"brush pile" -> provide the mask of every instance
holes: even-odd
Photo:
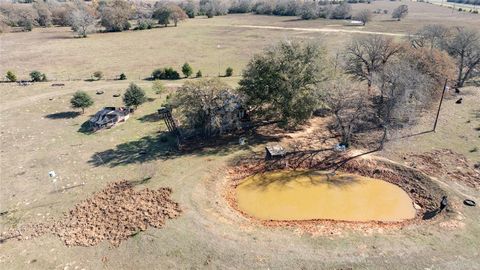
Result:
[[[157,190],[145,189],[137,191],[133,189],[133,185],[126,181],[109,184],[105,189],[94,194],[94,196],[76,205],[63,219],[47,224],[34,224],[23,226],[18,229],[3,234],[2,239],[16,238],[21,239],[26,239],[38,236],[49,232],[59,236],[67,246],[93,246],[105,240],[109,241],[113,246],[117,246],[124,240],[133,235],[150,227],[159,228],[165,224],[165,220],[178,217],[181,212],[180,206],[169,198],[172,192],[171,188],[161,188]]]
[[[411,154],[406,157],[409,166],[413,167],[422,171],[429,175],[441,178],[447,178],[448,180],[460,182],[470,187],[476,188],[480,188],[480,171],[470,164],[466,157],[451,150],[447,149],[440,149],[420,154]]]

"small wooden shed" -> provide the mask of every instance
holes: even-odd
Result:
[[[283,158],[285,156],[286,152],[282,146],[278,144],[271,144],[273,145],[268,145],[265,147],[266,153],[265,159],[268,160]]]

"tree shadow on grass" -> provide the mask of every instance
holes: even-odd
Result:
[[[239,145],[238,140],[238,136],[230,136],[208,140],[190,140],[184,143],[179,151],[176,146],[176,138],[168,133],[160,133],[153,136],[147,136],[143,137],[138,140],[124,143],[118,145],[114,148],[99,152],[93,154],[89,162],[94,166],[105,166],[114,167],[122,165],[137,164],[155,160],[164,160],[173,159],[178,157],[191,155],[196,156],[206,156],[210,155],[221,156],[226,156],[236,151],[249,149],[253,145],[264,143],[273,139],[271,137],[261,136],[255,136],[249,145]]]
[[[91,125],[89,120],[88,120],[84,122],[80,127],[78,131],[78,132],[88,135],[93,134],[94,132],[91,127]]]
[[[108,166],[113,167],[130,164],[147,162],[147,161],[159,159],[169,159],[178,155],[178,153],[175,149],[174,145],[171,141],[171,139],[164,140],[162,135],[157,135],[155,136],[147,136],[143,137],[138,140],[124,143],[117,145],[115,148],[95,153],[89,162],[95,166]]]
[[[150,114],[146,115],[145,115],[137,119],[141,122],[157,122],[161,120],[163,120],[162,119],[158,113],[156,112]]]
[[[473,111],[472,114],[475,118],[479,118],[480,120],[480,109],[477,109]]]
[[[324,171],[300,170],[288,170],[282,173],[265,175],[266,174],[260,174],[256,176],[255,181],[253,181],[246,186],[247,188],[256,189],[265,189],[271,185],[274,184],[283,186],[287,186],[289,183],[298,181],[301,179],[308,179],[308,182],[314,185],[319,185],[324,184],[335,187],[339,188],[343,188],[351,185],[359,183],[360,179],[352,175],[344,174],[346,175],[336,175],[330,174]],[[301,185],[308,184],[306,183],[301,183]],[[288,188],[292,188],[289,185]]]
[[[46,118],[51,119],[72,119],[79,116],[82,113],[75,111],[69,111],[65,112],[62,112],[49,114],[45,116]]]

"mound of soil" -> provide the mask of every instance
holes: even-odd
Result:
[[[440,178],[446,178],[453,181],[457,181],[473,188],[480,188],[480,171],[474,168],[474,166],[469,163],[465,156],[454,152],[448,149],[441,149],[419,154],[409,154],[405,158],[410,166],[418,169],[426,173],[426,174]]]
[[[166,219],[176,218],[182,212],[178,204],[169,198],[172,192],[171,188],[161,188],[157,190],[145,189],[137,191],[133,189],[132,183],[125,181],[110,184],[103,190],[96,193],[90,198],[76,205],[63,219],[47,224],[35,224],[23,226],[17,230],[4,233],[2,238],[7,239],[11,238],[26,239],[48,233],[57,234],[67,246],[93,246],[107,239],[113,246],[118,246],[120,242],[137,233],[145,230],[150,226],[157,228],[163,227]]]

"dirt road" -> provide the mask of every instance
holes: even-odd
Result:
[[[358,30],[340,29],[326,28],[310,28],[288,27],[272,26],[250,25],[229,25],[230,27],[245,28],[265,29],[280,30],[302,31],[303,32],[314,32],[337,33],[349,33],[368,34],[372,34],[389,36],[402,37],[406,36],[406,34],[399,33],[381,32],[368,31]]]

